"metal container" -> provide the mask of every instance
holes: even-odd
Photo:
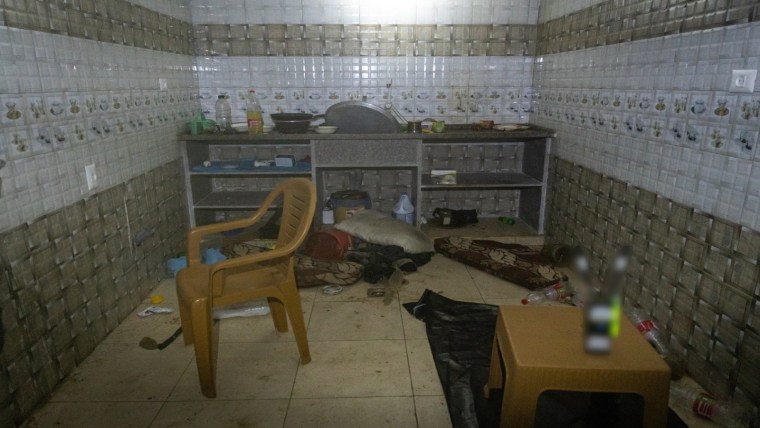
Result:
[[[282,133],[306,133],[313,121],[323,117],[322,115],[315,115],[303,113],[276,113],[270,115],[274,123],[277,130]]]
[[[399,132],[399,124],[391,112],[383,108],[367,102],[361,101],[343,101],[335,104],[328,108],[324,116],[326,124],[339,127],[337,133],[395,133]]]

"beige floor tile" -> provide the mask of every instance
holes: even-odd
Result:
[[[414,408],[414,401],[412,397],[369,397],[365,398],[336,398],[314,399],[292,399],[290,405],[284,426],[288,428],[315,427],[351,427],[374,428],[386,427],[411,428],[416,427]]]
[[[476,287],[480,292],[484,299],[495,298],[507,299],[522,298],[530,292],[528,289],[471,267],[466,267],[473,280]]]
[[[443,391],[431,351],[429,344],[427,339],[406,340],[410,372],[411,372],[413,395],[442,395]]]
[[[414,399],[418,424],[418,428],[451,428],[451,422],[448,409],[446,403],[445,396],[415,396]]]
[[[411,382],[404,340],[376,340],[374,341],[339,341],[311,342],[312,362],[299,367],[293,392],[293,398],[322,398],[384,396],[411,396]]]
[[[417,319],[404,308],[402,307],[401,311],[401,315],[404,331],[404,335],[406,340],[413,339],[427,339],[426,327],[425,323]]]
[[[295,342],[283,342],[281,343],[220,343],[217,366],[216,385],[218,400],[235,399],[239,400],[288,398],[291,393],[295,376],[299,366],[299,356]],[[173,401],[196,400],[204,400],[200,387],[195,359],[180,378],[169,399]]]
[[[47,403],[23,423],[22,428],[45,428],[49,427],[66,428],[100,428],[104,427],[123,428],[143,428],[149,426],[163,404],[159,402],[126,402],[116,403],[62,402],[60,403]]]
[[[417,301],[426,288],[452,299],[466,301],[482,302],[482,298],[464,264],[452,260],[440,255],[432,257],[431,262],[423,266],[416,272],[406,275],[408,283],[402,286],[398,293],[402,303]]]
[[[401,320],[399,305],[395,300],[386,306],[381,299],[365,302],[316,302],[314,308],[308,332],[309,339],[315,341],[340,340],[367,340],[390,339],[403,339],[404,335]]]
[[[160,343],[173,334],[180,325],[174,278],[161,281],[150,295],[161,295],[165,300],[159,304],[151,304],[148,297],[104,339],[103,343],[125,343],[134,344],[139,343],[142,338],[148,336]],[[136,314],[151,306],[157,306],[171,309],[175,311],[168,314],[154,314],[147,317],[140,317]]]
[[[361,301],[359,302],[379,300],[376,298],[367,298],[367,288],[373,285],[366,282],[367,281],[360,280],[354,284],[342,286],[343,290],[341,293],[333,295],[322,293],[322,287],[315,287],[315,301],[319,302],[322,301],[341,302],[350,301]]]
[[[231,427],[282,427],[288,407],[288,399],[280,400],[218,400],[202,402],[167,402],[163,407],[154,421],[149,427],[153,428],[173,428],[177,427],[188,428]]]
[[[292,325],[288,319],[289,328],[288,332],[278,332],[275,328],[270,314],[260,316],[227,318],[220,320],[220,342],[224,343],[233,342],[268,342],[295,341],[292,331]],[[301,304],[305,325],[308,326],[314,302],[314,294],[311,290],[301,294]]]
[[[178,342],[161,351],[141,349],[137,344],[125,344],[117,343],[111,344],[101,343],[85,361],[62,383],[50,401],[152,401],[165,400],[182,374],[191,363],[193,356],[192,348],[181,346]]]

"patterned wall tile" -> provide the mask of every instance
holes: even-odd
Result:
[[[759,239],[756,231],[744,228],[733,222],[692,209],[632,185],[612,184],[609,194],[593,191],[608,178],[592,169],[553,156],[550,169],[550,185],[547,227],[548,239],[569,245],[581,245],[597,260],[608,260],[619,246],[594,243],[594,236],[629,236],[634,258],[626,274],[625,292],[627,305],[640,307],[652,315],[668,338],[670,350],[685,357],[690,375],[711,391],[733,395],[737,402],[751,409],[760,398],[755,388],[746,384],[742,370],[744,353],[752,347],[753,329],[750,322],[757,311],[759,269],[757,244]],[[602,205],[624,207],[616,222],[597,208]],[[604,263],[595,263],[593,269],[601,275]],[[581,222],[571,221],[578,218],[578,213],[583,213]],[[593,200],[588,198],[589,193],[597,196]],[[619,239],[616,243],[620,245],[627,240]]]
[[[0,234],[0,250],[8,275],[0,275],[1,294],[4,310],[2,322],[6,333],[6,343],[0,358],[2,365],[9,368],[9,397],[2,401],[2,414],[11,414],[16,423],[22,421],[40,400],[50,393],[57,383],[90,353],[96,344],[135,308],[165,274],[164,261],[183,249],[186,224],[184,200],[178,192],[157,189],[177,189],[183,187],[178,161],[173,161],[134,179]],[[156,233],[134,251],[130,234],[148,228]],[[136,204],[136,213],[130,218],[122,207],[128,199]],[[137,182],[142,186],[139,193],[128,192]],[[69,249],[65,257],[56,253],[62,248]],[[28,383],[34,385],[33,392],[27,388]]]

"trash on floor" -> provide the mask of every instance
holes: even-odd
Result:
[[[339,285],[328,285],[323,287],[322,288],[322,293],[328,295],[335,295],[339,294],[343,291],[343,287]]]
[[[207,264],[212,264],[226,259],[226,256],[216,248],[207,248],[202,251],[202,263]],[[166,264],[168,273],[173,277],[175,277],[179,271],[187,266],[187,260],[186,256],[182,256],[169,259]]]
[[[154,314],[165,314],[174,312],[174,309],[165,307],[155,306],[150,306],[145,309],[137,313],[137,317],[146,317],[150,316]]]
[[[270,311],[267,301],[263,299],[235,304],[215,309],[213,315],[215,319],[220,319],[236,317],[242,317],[259,316],[268,314]]]
[[[167,339],[160,343],[158,343],[153,339],[148,337],[144,337],[139,343],[140,347],[147,350],[153,350],[155,349],[162,350],[169,346],[170,344],[180,336],[182,332],[182,328],[180,327]]]
[[[165,298],[161,295],[154,295],[150,296],[150,303],[156,305],[163,303],[164,299]]]

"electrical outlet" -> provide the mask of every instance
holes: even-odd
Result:
[[[159,86],[159,90],[163,91],[168,89],[168,86],[167,79],[163,78],[159,78],[158,80]]]
[[[729,87],[729,92],[739,92],[752,93],[754,90],[754,86],[757,75],[757,70],[732,70],[732,75]]]
[[[86,166],[85,167],[85,172],[88,188],[88,190],[92,190],[94,188],[98,186],[95,164],[91,164]]]

